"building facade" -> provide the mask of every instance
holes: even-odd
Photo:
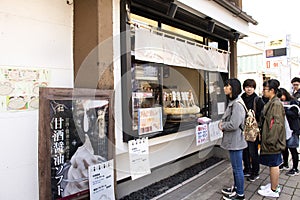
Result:
[[[204,143],[196,144],[195,137],[196,118],[203,116],[211,117],[216,125],[226,103],[220,92],[223,80],[237,75],[237,41],[248,34],[248,23],[258,24],[255,20],[241,9],[241,1],[232,2],[223,0],[205,1],[173,1],[157,0],[153,1],[119,0],[106,1],[94,0],[82,0],[66,1],[56,0],[51,1],[32,2],[4,1],[0,9],[1,43],[1,53],[0,62],[1,70],[13,78],[2,76],[1,84],[7,88],[9,82],[15,90],[11,93],[2,93],[1,135],[5,142],[1,145],[3,161],[1,165],[1,189],[0,199],[39,199],[38,152],[39,139],[38,134],[38,112],[34,106],[30,107],[30,98],[23,107],[12,106],[21,95],[25,101],[27,97],[37,97],[36,92],[31,92],[37,85],[51,87],[73,87],[107,89],[115,90],[114,106],[115,130],[115,156],[117,189],[115,195],[119,198],[158,179],[150,174],[145,177],[146,183],[141,184],[141,179],[131,180],[128,141],[134,139],[147,137],[149,141],[149,151],[150,169],[155,170],[181,158],[196,154],[200,162],[220,141],[221,133],[212,139],[214,131],[218,132],[214,126],[210,126],[211,138]],[[143,126],[140,114],[146,110],[158,111],[162,122],[154,132],[155,126]],[[35,73],[39,79],[26,79],[20,75],[26,72]],[[214,93],[216,93],[215,102],[211,101]],[[219,89],[213,88],[214,82]],[[23,86],[17,83],[22,80]],[[18,75],[13,76],[11,71]]]

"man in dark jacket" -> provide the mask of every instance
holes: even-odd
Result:
[[[293,94],[292,92],[293,97],[295,97],[299,102],[300,100],[300,78],[298,77],[294,77],[291,81],[291,82],[293,86]]]

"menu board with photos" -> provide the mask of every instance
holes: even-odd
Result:
[[[88,89],[47,88],[41,88],[40,93],[39,134],[39,173],[40,199],[84,199],[89,198],[89,180],[88,167],[97,164],[103,163],[113,158],[113,146],[114,142],[113,125],[114,127],[113,118],[112,91],[107,91]]]
[[[156,107],[152,108],[142,108],[138,109],[138,131],[139,135],[141,135],[149,133],[161,131],[163,130],[162,119],[162,108],[160,107]]]

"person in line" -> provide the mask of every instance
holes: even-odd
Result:
[[[299,102],[300,98],[300,78],[298,77],[294,77],[291,81],[293,87],[293,91],[292,96],[295,97]]]
[[[297,137],[294,144],[289,144],[289,142],[288,141],[285,149],[282,153],[283,158],[283,162],[279,167],[280,170],[288,170],[290,171],[287,172],[286,175],[291,176],[299,175],[298,165],[299,159],[297,148],[299,145],[300,124],[299,121],[299,110],[298,103],[290,94],[286,89],[280,87],[280,91],[277,96],[282,100],[280,101],[287,102],[289,105],[284,105],[285,111],[285,112],[289,125],[289,127],[292,131],[292,137]],[[293,166],[291,169],[289,170],[289,165],[288,156],[289,158],[289,152],[290,150],[292,156]],[[290,105],[294,105],[292,106],[288,106]]]
[[[252,182],[259,178],[259,173],[260,169],[258,149],[259,137],[258,135],[256,139],[254,142],[250,141],[247,141],[248,145],[248,147],[243,150],[244,172],[244,176],[249,178],[247,178],[247,180]],[[256,81],[252,79],[248,79],[244,81],[243,86],[244,92],[241,97],[243,100],[248,110],[250,109],[254,110],[255,114],[255,117],[258,124],[260,123],[260,119],[264,104],[263,100],[255,93],[256,85]]]
[[[224,194],[223,199],[228,200],[245,200],[244,189],[244,177],[243,170],[242,157],[243,149],[247,147],[247,143],[242,132],[242,128],[244,128],[244,122],[246,113],[244,108],[242,104],[238,102],[243,100],[238,96],[242,92],[241,87],[241,82],[237,79],[233,78],[226,81],[224,85],[224,92],[228,100],[228,104],[224,114],[221,119],[218,125],[219,129],[223,132],[223,136],[221,144],[221,147],[229,151],[230,160],[233,172],[234,181],[234,185],[230,188],[221,189],[223,194]]]
[[[261,164],[269,167],[270,179],[270,185],[260,187],[259,194],[266,197],[279,197],[279,192],[278,188],[279,184],[279,176],[280,172],[279,170],[279,166],[282,162],[281,152],[285,149],[286,145],[285,122],[285,112],[282,104],[280,100],[276,95],[280,84],[278,80],[274,79],[270,79],[265,83],[263,88],[265,97],[269,98],[269,102],[264,106],[263,115],[261,143],[260,156],[260,162]]]

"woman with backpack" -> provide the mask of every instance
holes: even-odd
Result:
[[[298,165],[299,159],[297,148],[299,145],[300,124],[299,121],[299,112],[298,101],[291,96],[289,92],[285,89],[281,87],[277,96],[281,99],[281,101],[289,103],[284,105],[286,117],[287,117],[289,127],[292,132],[292,134],[290,138],[286,141],[286,147],[284,151],[282,153],[283,158],[283,162],[279,167],[280,170],[288,170],[289,168],[289,161],[288,163],[289,151],[290,151],[292,156],[293,166],[286,174],[286,175],[291,176],[299,175]]]
[[[244,189],[244,177],[243,170],[242,157],[243,149],[247,147],[247,143],[242,132],[242,129],[244,125],[245,116],[246,112],[242,104],[238,102],[243,100],[238,96],[241,92],[241,84],[239,80],[233,78],[226,81],[224,85],[224,92],[228,100],[228,104],[224,114],[218,126],[223,133],[223,139],[222,137],[221,147],[229,151],[230,160],[233,172],[234,180],[234,185],[230,188],[226,188],[222,190],[223,195],[224,193],[223,199],[228,200],[245,200]]]
[[[252,182],[259,178],[260,165],[259,161],[258,146],[259,140],[259,136],[258,134],[255,141],[247,141],[248,145],[248,147],[243,150],[244,172],[244,176],[249,178],[247,180]],[[258,124],[260,123],[261,114],[264,106],[264,102],[255,92],[256,87],[256,83],[255,80],[251,79],[246,79],[243,84],[243,90],[245,91],[241,96],[244,102],[247,109],[251,109],[253,110],[255,114],[255,118]]]

